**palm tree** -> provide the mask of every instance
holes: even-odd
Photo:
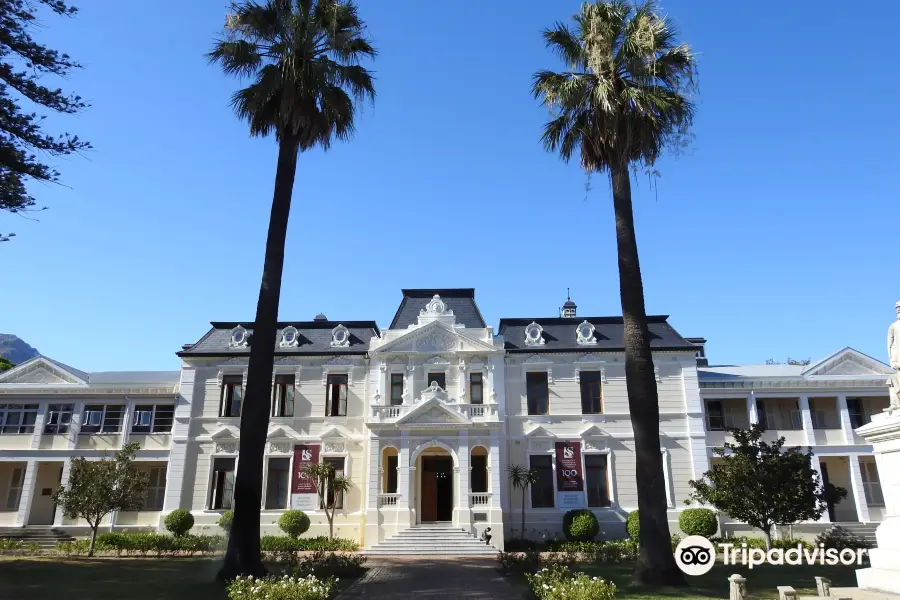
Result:
[[[338,503],[337,499],[351,490],[353,486],[351,480],[337,473],[330,463],[322,462],[320,463],[310,463],[303,467],[302,472],[308,479],[312,481],[318,495],[320,507],[324,510],[329,526],[329,539],[333,539],[333,526],[334,516]]]
[[[241,417],[240,462],[234,489],[235,512],[226,561],[219,576],[259,575],[265,572],[260,560],[259,541],[264,447],[267,429],[286,234],[298,155],[317,146],[328,149],[333,139],[345,140],[353,136],[356,101],[375,98],[372,74],[359,64],[362,59],[375,57],[376,52],[364,32],[364,25],[352,0],[267,0],[259,3],[250,0],[232,5],[223,36],[207,56],[210,62],[220,64],[226,74],[250,80],[249,85],[233,94],[232,105],[237,115],[249,123],[251,136],[274,135],[279,147],[264,265],[250,347],[246,395]]]
[[[675,564],[670,543],[659,436],[659,409],[653,362],[651,354],[631,200],[630,169],[653,165],[663,149],[683,142],[693,119],[694,107],[689,97],[695,72],[695,59],[688,45],[677,42],[677,34],[670,19],[659,14],[653,0],[635,6],[625,0],[585,2],[575,16],[573,29],[561,22],[542,33],[547,46],[565,62],[565,72],[540,71],[534,75],[533,92],[554,115],[543,128],[542,141],[548,151],[557,151],[566,162],[578,151],[582,166],[588,173],[608,172],[611,182],[616,228],[621,302],[624,322],[626,377],[631,418],[635,435],[636,473],[640,519],[640,552],[635,572],[636,580],[651,583],[684,584],[683,576]]]
[[[526,491],[528,487],[538,482],[538,473],[536,469],[528,469],[521,465],[512,465],[507,468],[509,480],[514,489],[521,489],[522,493],[521,512],[521,538],[524,543],[525,537],[525,519]]]

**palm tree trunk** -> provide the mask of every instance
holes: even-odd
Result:
[[[234,487],[234,518],[225,559],[219,578],[230,579],[238,575],[262,576],[266,573],[260,557],[260,516],[264,452],[269,419],[271,388],[285,245],[299,145],[292,139],[280,139],[274,191],[266,244],[265,259],[255,319],[252,330],[246,392],[242,408],[240,426],[239,464]]]
[[[633,577],[640,583],[674,585],[687,585],[684,577],[674,560],[667,517],[667,506],[659,432],[659,408],[654,366],[652,359],[632,208],[630,178],[627,164],[611,167],[611,177],[616,226],[621,301],[624,323],[626,381],[631,419],[635,438],[636,476],[640,522],[640,549]]]
[[[521,534],[521,538],[524,543],[525,537],[525,517],[526,495],[526,488],[527,487],[523,486],[522,491],[521,517],[521,528],[522,526]]]

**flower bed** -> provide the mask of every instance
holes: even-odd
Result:
[[[574,573],[564,566],[556,564],[541,570],[533,574],[527,574],[526,578],[535,597],[539,600],[559,600],[563,599],[572,600],[614,600],[616,596],[616,586],[612,583],[596,577],[590,577],[582,573]]]

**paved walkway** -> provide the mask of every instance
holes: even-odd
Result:
[[[522,595],[498,573],[498,560],[487,557],[441,558],[434,557],[392,558],[372,557],[367,564],[369,569],[366,575],[338,596],[338,600],[350,600],[384,598],[391,600],[452,600],[522,600]]]

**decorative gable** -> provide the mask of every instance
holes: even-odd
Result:
[[[806,368],[803,372],[803,376],[808,378],[815,377],[829,377],[833,376],[850,377],[867,377],[888,375],[894,372],[887,365],[875,359],[848,347]]]
[[[441,402],[436,397],[422,404],[397,421],[397,425],[416,426],[420,427],[435,425],[439,426],[444,425],[467,425],[472,423],[462,414],[457,411],[450,408]]]
[[[5,384],[61,385],[87,385],[88,381],[78,374],[74,373],[40,356],[34,358],[0,374],[0,383]]]
[[[463,333],[443,323],[435,321],[414,329],[409,330],[399,337],[374,350],[375,353],[424,353],[439,354],[459,351],[480,352],[493,352],[497,350],[492,344]]]

